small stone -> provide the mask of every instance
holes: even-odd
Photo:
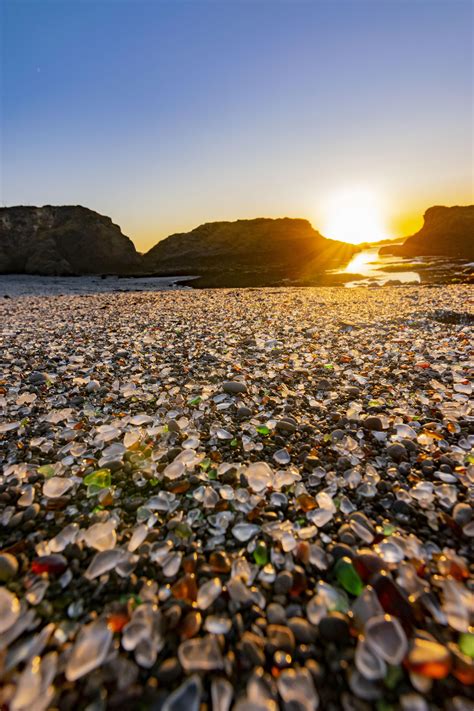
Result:
[[[270,603],[266,609],[267,619],[270,624],[286,624],[286,615],[285,610],[283,606],[277,603]]]
[[[468,504],[464,503],[459,503],[454,506],[453,512],[453,519],[458,525],[462,527],[470,522],[473,516],[473,509]]]
[[[276,429],[282,433],[291,434],[295,432],[297,428],[297,424],[295,420],[288,418],[277,420],[276,425]]]
[[[4,583],[10,580],[15,577],[18,571],[18,562],[16,558],[12,555],[8,553],[2,553],[0,556],[0,582]]]
[[[348,396],[355,398],[357,398],[360,394],[360,390],[358,387],[354,386],[346,386],[345,390]]]
[[[40,385],[45,383],[49,380],[45,374],[38,371],[32,371],[28,377],[28,381],[32,384],[36,385]]]
[[[310,644],[315,641],[316,631],[314,627],[306,620],[300,617],[291,617],[288,621],[288,626],[293,633],[297,643]]]
[[[248,407],[244,406],[240,406],[237,410],[237,416],[241,419],[246,419],[251,417],[252,415],[252,410]]]
[[[247,392],[247,386],[243,383],[239,381],[225,381],[222,386],[223,391],[229,394],[239,394]]]
[[[291,589],[293,585],[293,576],[291,572],[285,570],[279,572],[276,577],[274,584],[274,591],[276,595],[286,595]]]
[[[36,503],[30,505],[24,510],[22,520],[23,523],[34,520],[40,512],[40,505]]]
[[[407,451],[404,445],[398,443],[394,443],[387,448],[387,453],[394,461],[399,462],[407,458]]]
[[[362,424],[364,428],[373,431],[383,431],[383,426],[382,421],[379,417],[373,416],[369,416],[364,419]]]
[[[264,645],[264,639],[258,635],[249,631],[245,631],[238,645],[238,650],[241,664],[247,668],[262,666],[265,662]]]
[[[319,633],[324,640],[328,642],[334,642],[343,645],[349,640],[350,634],[349,625],[347,617],[340,612],[334,611],[320,620],[319,625]]]
[[[181,666],[176,656],[171,658],[165,659],[160,665],[156,673],[156,676],[159,681],[164,684],[171,684],[180,677],[181,673]]]
[[[273,651],[280,650],[290,653],[294,650],[295,644],[295,637],[292,631],[288,626],[280,625],[268,625],[266,632],[269,646],[271,647]]]

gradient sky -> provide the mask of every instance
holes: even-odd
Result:
[[[325,206],[339,191],[367,186],[381,194],[388,227],[393,234],[406,234],[420,226],[424,208],[434,204],[467,204],[473,201],[473,164],[472,1],[466,0],[2,0],[1,200],[3,204],[82,204],[112,217],[143,251],[171,232],[185,231],[205,221],[282,215],[308,217],[316,228],[322,224]]]

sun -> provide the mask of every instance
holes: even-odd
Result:
[[[321,227],[322,234],[328,238],[354,244],[365,242],[380,241],[389,237],[384,221],[382,200],[376,192],[366,188],[357,188],[353,187],[342,190],[329,196],[323,207],[323,221]]]

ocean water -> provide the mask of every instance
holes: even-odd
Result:
[[[187,282],[193,277],[146,277],[142,278],[109,276],[105,278],[98,276],[60,277],[50,277],[31,275],[10,275],[0,275],[0,298],[6,296],[43,295],[83,294],[140,291],[163,291],[192,288],[181,282]]]
[[[403,260],[399,257],[378,254],[379,247],[364,250],[356,254],[344,268],[334,272],[341,274],[359,274],[362,278],[346,283],[346,287],[363,286],[374,283],[382,286],[388,282],[397,280],[403,283],[418,283],[421,281],[419,273],[404,269]],[[388,267],[392,267],[394,271],[383,271],[383,267]],[[416,261],[411,258],[410,263]],[[400,268],[395,269],[395,265]]]

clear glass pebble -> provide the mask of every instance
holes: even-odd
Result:
[[[249,465],[245,473],[251,489],[255,492],[260,492],[272,486],[273,476],[272,471],[268,464],[264,462],[257,462]]]
[[[397,618],[389,615],[384,615],[369,619],[365,626],[365,632],[367,644],[374,654],[380,657],[389,664],[393,665],[397,665],[401,663],[406,655],[408,650],[408,642],[404,630]]]
[[[110,630],[104,622],[99,620],[91,623],[82,629],[78,636],[66,665],[65,674],[68,681],[75,681],[102,664],[107,656],[113,635]]]
[[[66,493],[73,487],[73,483],[70,479],[66,478],[58,477],[52,477],[47,479],[43,486],[43,492],[44,496],[54,499],[62,496]]]
[[[240,523],[235,525],[232,529],[232,533],[235,538],[241,542],[245,542],[249,540],[256,535],[260,531],[260,527],[256,525],[252,524],[244,523]]]
[[[201,610],[205,610],[212,605],[214,601],[218,598],[222,591],[222,584],[219,578],[214,578],[201,585],[197,594],[197,605]]]
[[[210,671],[223,669],[224,664],[222,654],[216,636],[212,635],[208,635],[201,638],[187,640],[182,642],[178,650],[179,661],[186,672],[199,671]]]
[[[92,580],[107,573],[117,567],[124,557],[124,552],[119,549],[113,549],[111,550],[106,550],[96,553],[84,574],[87,579]]]
[[[3,633],[15,624],[20,614],[20,602],[16,596],[4,587],[0,587],[0,634]]]

